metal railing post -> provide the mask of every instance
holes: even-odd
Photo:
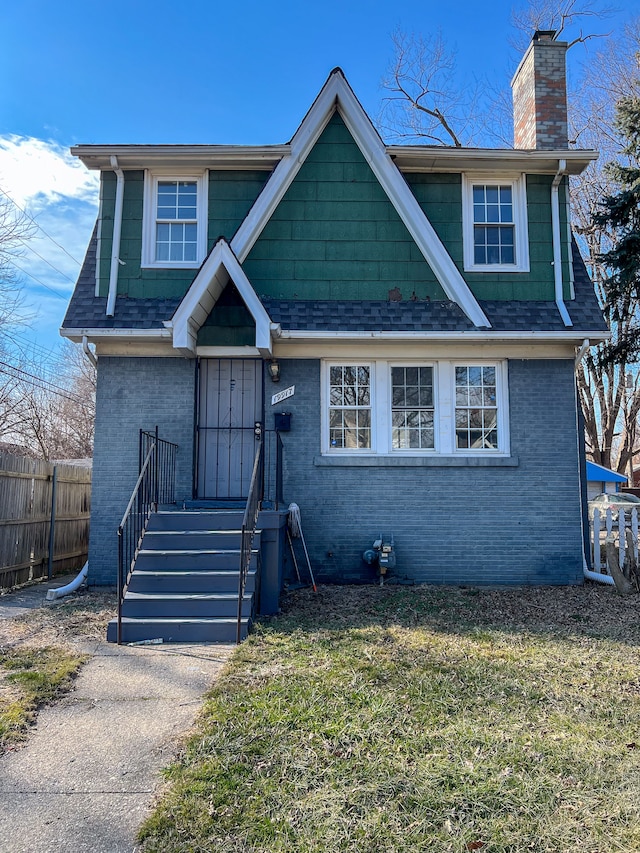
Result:
[[[154,497],[153,501],[155,506],[155,510],[157,513],[159,498],[159,467],[158,469],[159,457],[158,427],[156,424],[155,431],[154,456]]]
[[[122,640],[122,610],[123,588],[123,566],[124,562],[123,553],[123,531],[122,526],[118,529],[118,565],[117,588],[118,605],[117,616],[117,644],[121,646]]]

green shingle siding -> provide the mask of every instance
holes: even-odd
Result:
[[[184,295],[193,281],[196,269],[141,269],[143,200],[144,194],[144,171],[125,171],[125,186],[120,251],[121,265],[118,272],[118,294],[134,298],[174,297]],[[235,171],[209,172],[209,211],[208,226],[209,250],[221,235],[230,240],[268,179],[269,171]],[[116,187],[116,177],[114,172],[103,172],[102,177],[102,235],[99,263],[101,296],[107,296],[110,271]]]
[[[443,290],[341,119],[336,113],[323,132],[242,266],[258,294],[273,297],[307,299],[387,299],[390,291],[397,287],[404,298],[445,299]],[[406,174],[407,183],[474,294],[481,299],[553,299],[554,291],[550,213],[551,175],[527,176],[530,273],[465,273],[463,269],[461,176],[457,174]],[[141,170],[125,172],[125,190],[120,255],[118,293],[134,298],[182,296],[192,283],[196,270],[141,269],[144,174]],[[209,172],[208,248],[222,235],[230,241],[269,178],[270,172],[232,170]],[[102,224],[99,262],[100,294],[107,296],[116,187],[115,173],[102,174]],[[559,190],[565,299],[570,297],[568,249],[566,241],[566,178]]]
[[[230,241],[268,180],[271,172],[255,170],[251,171],[232,170],[228,171],[209,171],[208,238],[209,251],[221,236]]]
[[[548,300],[554,298],[553,248],[552,243],[550,200],[552,175],[527,175],[527,207],[529,238],[530,273],[465,273],[463,265],[462,216],[462,180],[459,174],[406,174],[406,179],[415,196],[447,250],[476,297],[480,299],[529,300]],[[564,281],[568,282],[568,259],[566,241],[566,213],[564,201],[564,189],[560,188],[561,234],[563,241],[563,267]],[[569,296],[568,283],[565,290],[565,297]]]
[[[243,265],[244,269],[258,294],[284,298],[313,299],[387,299],[390,290],[398,286],[409,294],[416,288],[421,298],[444,299],[444,292],[421,254],[412,255],[413,240],[338,114],[332,118],[307,158]]]

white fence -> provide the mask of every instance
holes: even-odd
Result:
[[[629,583],[634,582],[637,588],[637,569],[639,562],[639,525],[638,512],[635,508],[629,511],[608,509],[604,515],[596,508],[591,519],[590,526],[593,570],[589,576],[606,583],[619,585],[620,578],[616,578],[616,570],[622,573]]]

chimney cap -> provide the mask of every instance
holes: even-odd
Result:
[[[537,30],[534,34],[532,38],[532,42],[545,41],[555,41],[558,34],[558,30]]]

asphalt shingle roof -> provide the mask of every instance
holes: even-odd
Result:
[[[475,327],[456,303],[449,301],[413,301],[394,302],[378,300],[361,301],[288,300],[261,298],[271,320],[288,330],[327,331],[473,331]],[[114,317],[106,317],[106,297],[95,297],[95,277],[97,237],[94,231],[79,278],[63,322],[64,329],[163,329],[163,321],[169,320],[180,303],[180,298],[152,299],[133,299],[118,295]],[[491,323],[493,331],[567,331],[554,301],[514,301],[484,300],[479,303]],[[573,248],[575,299],[565,302],[576,330],[606,331],[606,326],[584,263],[574,241]]]

